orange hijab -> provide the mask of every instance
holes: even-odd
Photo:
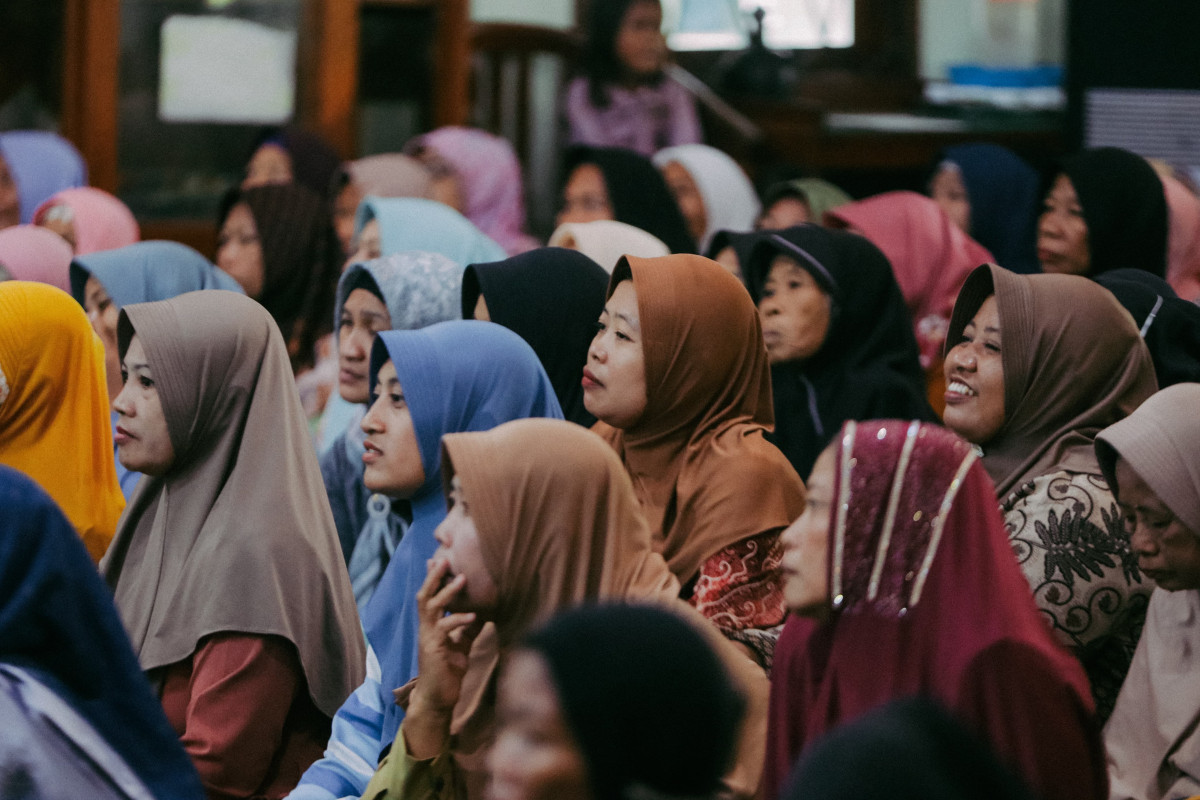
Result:
[[[54,499],[76,529],[93,560],[98,561],[108,547],[125,504],[116,476],[104,364],[104,350],[80,306],[69,294],[46,284],[18,281],[0,282],[0,462],[30,476]]]
[[[595,428],[614,447],[630,474],[659,549],[682,584],[691,580],[710,556],[746,538],[790,524],[803,511],[805,486],[779,449],[764,438],[775,426],[769,365],[757,310],[745,287],[718,263],[695,255],[674,255],[651,259],[627,257],[618,262],[609,285],[608,297],[622,280],[633,280],[637,298],[644,352],[647,406],[639,421],[623,431],[599,422]]]

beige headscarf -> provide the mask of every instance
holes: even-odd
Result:
[[[102,567],[143,669],[149,670],[186,659],[204,636],[224,631],[281,636],[295,644],[314,704],[331,717],[364,677],[365,649],[353,596],[283,340],[270,315],[257,303],[236,293],[212,290],[185,294],[166,301],[125,306],[121,312],[117,335],[122,358],[134,333],[140,337],[159,392],[176,458],[167,474],[141,480]]]
[[[652,545],[650,533],[625,470],[604,442],[586,429],[567,421],[523,418],[485,432],[450,434],[443,438],[443,475],[446,488],[456,474],[471,508],[485,564],[496,585],[499,602],[494,616],[495,638],[485,646],[504,651],[528,630],[560,611],[589,601],[616,600],[661,603],[687,617],[713,640],[750,701],[734,780],[746,794],[756,785],[762,764],[767,684],[761,669],[720,637],[710,625],[678,598],[680,586]],[[491,741],[494,707],[490,699],[494,690],[496,659],[477,659],[478,639],[459,705],[455,710],[456,756],[462,769],[482,768],[481,755]]]
[[[675,255],[654,259],[624,258],[618,263],[609,285],[609,297],[622,280],[632,280],[637,294],[648,403],[640,421],[623,431],[598,422],[594,429],[608,440],[626,465],[664,558],[683,584],[691,580],[709,557],[746,538],[791,524],[804,508],[804,484],[788,461],[764,436],[774,425],[771,379],[758,313],[744,285],[716,262],[695,255]]]
[[[670,255],[670,251],[666,244],[652,234],[628,224],[614,220],[596,220],[583,223],[563,223],[552,234],[547,245],[573,249],[586,255],[611,274],[620,257],[628,255],[643,258],[652,258]]]
[[[386,153],[365,157],[346,163],[343,168],[365,196],[392,197],[414,197],[432,199],[432,178],[428,169],[416,158],[399,153]]]
[[[1005,420],[997,435],[985,445],[983,462],[1001,499],[1035,477],[1059,471],[1099,474],[1093,446],[1094,438],[1102,429],[1127,416],[1158,389],[1151,357],[1132,318],[1109,291],[1081,275],[1018,275],[995,265],[982,265],[969,275],[954,307],[947,339],[947,350],[960,340],[964,329],[990,294],[996,296],[1001,332]]]

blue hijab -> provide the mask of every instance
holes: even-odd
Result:
[[[157,798],[202,798],[204,794],[198,776],[170,726],[135,657],[109,591],[69,522],[49,497],[31,479],[8,467],[0,467],[0,661],[27,670],[89,723]]]
[[[34,213],[41,203],[63,189],[87,186],[87,167],[82,155],[69,141],[53,132],[37,130],[21,130],[0,133],[0,155],[7,163],[17,187],[21,224],[31,223]]]
[[[85,286],[89,277],[95,277],[119,309],[131,304],[166,300],[188,292],[204,289],[222,289],[244,294],[242,287],[229,275],[215,266],[197,251],[180,243],[168,241],[144,241],[119,248],[76,256],[70,264],[69,272],[72,295],[81,305],[85,305]],[[127,469],[120,461],[114,444],[117,475],[124,496],[129,502],[142,474]],[[110,416],[115,430],[117,415],[114,410]]]
[[[377,219],[379,223],[382,256],[386,256],[405,251],[423,251],[440,253],[459,265],[505,260],[509,256],[502,247],[483,233],[465,217],[453,209],[439,202],[420,198],[382,198],[369,196],[359,204],[355,222],[355,236],[371,219]]]
[[[992,253],[1000,265],[1014,272],[1028,274],[1042,272],[1036,253],[1036,228],[1041,202],[1039,174],[1025,161],[1008,148],[988,143],[977,143],[950,147],[942,152],[942,162],[950,162],[958,166],[970,203],[970,235]]]
[[[563,418],[553,387],[536,354],[520,336],[497,324],[475,321],[449,321],[418,330],[381,332],[374,342],[371,360],[372,394],[379,368],[389,359],[393,362],[411,414],[426,480],[411,500],[413,516],[410,528],[398,546],[362,616],[366,636],[382,667],[382,685],[389,696],[384,704],[383,743],[392,741],[405,713],[390,698],[390,690],[403,685],[417,674],[418,621],[415,596],[426,576],[427,564],[437,547],[433,531],[447,514],[442,484],[441,439],[444,434],[488,430],[507,421],[531,417]]]

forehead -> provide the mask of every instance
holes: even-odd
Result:
[[[777,254],[772,259],[768,278],[779,274],[790,275],[794,274],[805,275],[809,273],[793,258],[787,255],[781,254]]]

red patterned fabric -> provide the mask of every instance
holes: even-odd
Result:
[[[779,531],[768,531],[742,540],[719,551],[704,562],[688,602],[719,628],[726,630],[763,629],[782,624],[785,615],[780,572],[782,546],[779,541]]]

